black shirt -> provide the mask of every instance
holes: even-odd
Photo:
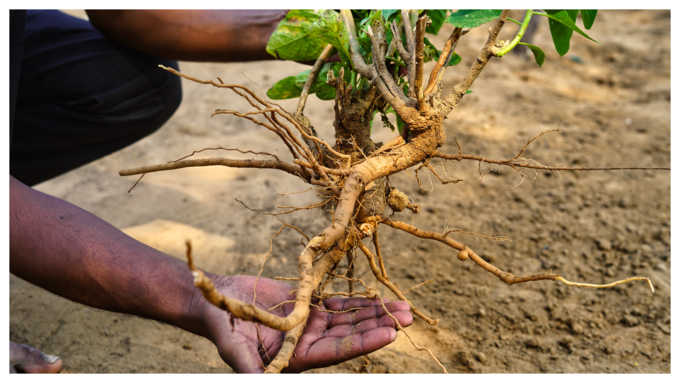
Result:
[[[18,87],[23,51],[24,34],[26,21],[26,10],[10,10],[10,146],[11,143]]]

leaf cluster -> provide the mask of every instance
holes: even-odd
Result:
[[[335,77],[339,77],[340,69],[344,69],[344,81],[351,85],[353,92],[360,92],[372,86],[365,78],[361,78],[354,69],[349,50],[349,34],[339,13],[334,10],[291,10],[279,24],[268,42],[267,51],[276,58],[295,61],[307,61],[316,60],[327,45],[332,45],[333,53],[337,53],[340,62],[326,62],[313,82],[309,94],[316,94],[320,100],[334,100],[336,90],[326,83],[329,71],[333,71]],[[390,23],[407,23],[413,28],[418,17],[426,14],[430,21],[425,32],[437,36],[445,22],[460,28],[475,28],[499,18],[503,10],[419,10],[406,20],[402,20],[402,12],[395,9],[377,10],[352,10],[359,50],[366,63],[372,63],[372,44],[368,28],[375,23],[381,23],[385,32],[385,40],[389,47],[394,38],[399,38],[405,46],[406,38],[403,32],[398,36],[393,35]],[[544,64],[545,54],[540,47],[520,41],[532,16],[537,15],[548,18],[552,38],[557,52],[562,56],[568,52],[574,31],[592,41],[597,42],[580,29],[575,22],[580,12],[585,29],[591,29],[598,10],[545,10],[545,13],[528,10],[523,22],[507,19],[520,25],[520,30],[515,38],[501,49],[497,56],[504,56],[517,45],[525,45],[532,51],[539,67]],[[273,100],[299,98],[311,71],[306,70],[295,76],[289,76],[277,82],[268,90],[267,95]],[[386,57],[387,65],[399,86],[407,93],[409,84],[399,67],[407,68],[396,49],[391,56]],[[441,53],[428,38],[424,38],[424,62],[439,60]],[[377,111],[373,114],[381,113],[384,127],[394,128],[385,115],[395,111],[389,105],[383,110]],[[452,66],[461,63],[461,57],[453,51],[448,65]],[[404,124],[397,115],[397,129],[401,130]]]
[[[333,52],[338,54],[340,62],[326,63],[313,83],[309,93],[316,94],[319,99],[332,100],[335,96],[335,90],[325,83],[330,69],[338,78],[340,68],[344,68],[345,82],[352,84],[354,91],[364,90],[371,86],[365,79],[361,79],[354,69],[349,53],[349,35],[338,12],[331,10],[291,10],[279,24],[268,42],[267,51],[276,58],[295,61],[308,61],[317,59],[327,44],[333,45]],[[374,22],[379,22],[385,26],[386,39],[388,46],[394,37],[388,24],[392,22],[402,23],[400,10],[353,10],[360,53],[368,64],[372,62],[372,44],[366,29]],[[296,76],[289,76],[274,84],[267,94],[273,100],[299,98],[310,71],[306,70]],[[445,21],[449,10],[423,10],[418,13],[428,15],[431,21],[426,30],[430,34],[438,34]],[[397,51],[388,59],[390,67],[401,86],[408,90],[408,83],[400,74],[399,67],[407,67]],[[425,37],[424,62],[437,61],[442,53]],[[461,57],[454,52],[449,63],[450,67],[461,63]],[[405,37],[403,33],[399,37],[405,43]]]

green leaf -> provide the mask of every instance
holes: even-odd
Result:
[[[535,58],[536,63],[540,66],[541,68],[543,64],[545,59],[545,55],[543,51],[539,47],[529,44],[520,42],[519,44],[527,46],[533,53]]]
[[[458,10],[450,15],[445,21],[446,22],[460,28],[474,28],[491,21],[500,17],[502,10]]]
[[[372,21],[373,20],[381,20],[382,18],[382,11],[380,10],[375,10],[377,11],[372,11],[369,17],[364,18],[361,22],[360,25],[364,25],[368,22]],[[368,24],[371,25],[371,23]]]
[[[390,22],[397,18],[400,14],[400,10],[396,9],[385,9],[387,10],[382,10],[382,15],[385,21]]]
[[[546,10],[546,14],[537,13],[549,18],[549,24],[555,47],[560,56],[564,56],[568,51],[570,47],[570,40],[574,31],[594,42],[601,44],[593,39],[579,28],[578,28],[574,22],[578,13],[578,10]]]
[[[562,56],[567,53],[570,47],[570,40],[573,34],[573,30],[561,23],[553,20],[549,20],[549,25],[551,33],[556,50]],[[549,15],[554,15],[562,12],[566,12],[566,14],[571,21],[575,21],[578,14],[578,10],[544,10]]]
[[[399,115],[395,113],[396,116],[397,128],[400,134],[401,134],[402,131],[405,125],[405,124],[403,121],[399,116]]]
[[[423,61],[426,63],[433,60],[438,60],[440,55],[440,51],[436,49],[436,47],[426,38],[424,38],[424,43],[423,52],[424,56]]]
[[[449,62],[449,65],[447,66],[454,66],[460,63],[462,60],[461,56],[460,56],[455,52],[453,52]]]
[[[447,14],[447,10],[443,9],[437,9],[433,10],[426,10],[425,14],[429,17],[432,22],[426,29],[426,32],[431,34],[438,35],[439,31],[443,25]]]
[[[597,10],[580,10],[584,26],[587,30],[590,30],[593,24],[597,14]]]
[[[396,130],[389,120],[386,114],[382,114],[381,112],[381,119],[384,128],[388,128],[393,132]],[[375,113],[379,112],[377,111],[373,113],[375,117]]]
[[[325,10],[320,16],[319,20],[313,23],[309,28],[309,32],[311,37],[319,39],[328,44],[332,45],[337,49],[342,61],[350,65],[351,61],[349,54],[349,36],[344,24],[340,18],[338,13],[332,10]]]
[[[310,36],[309,31],[309,27],[315,22],[319,20],[319,15],[311,10],[291,10],[279,24],[269,40],[266,48],[267,52],[279,59],[298,61],[305,61],[317,59],[325,47],[325,43],[320,38]]]
[[[474,92],[471,90],[467,90],[465,94],[469,94]]]
[[[270,99],[274,100],[278,100],[295,98],[299,97],[302,91],[302,88],[296,85],[296,76],[289,76],[280,81],[276,83],[267,91],[267,95]]]
[[[308,69],[295,76],[295,85],[301,88],[303,88],[312,69]],[[314,93],[312,92],[310,91],[310,93]]]

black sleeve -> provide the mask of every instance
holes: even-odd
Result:
[[[26,10],[10,10],[10,146],[12,137],[18,87],[23,51],[24,34],[26,21]]]

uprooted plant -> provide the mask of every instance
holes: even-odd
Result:
[[[513,158],[498,160],[463,153],[461,148],[454,154],[439,152],[446,138],[442,122],[464,97],[489,60],[504,55],[520,44],[528,45],[540,67],[545,56],[539,47],[522,43],[521,39],[533,15],[548,17],[554,42],[560,55],[566,54],[573,31],[593,40],[574,24],[579,11],[528,11],[523,22],[508,19],[508,10],[459,10],[450,14],[446,10],[308,11],[297,10],[289,12],[270,39],[268,51],[279,58],[301,61],[316,59],[315,66],[303,73],[279,81],[267,93],[270,99],[300,98],[296,112],[291,113],[243,86],[193,78],[169,68],[162,68],[190,80],[231,90],[246,100],[254,109],[247,112],[219,109],[212,115],[227,114],[246,119],[275,133],[290,152],[293,161],[284,161],[275,154],[234,149],[229,150],[266,156],[266,159],[184,158],[168,163],[121,171],[122,176],[197,166],[223,166],[241,168],[274,169],[285,172],[310,184],[322,201],[305,207],[293,207],[276,215],[311,209],[324,209],[332,213],[331,224],[308,241],[298,259],[298,278],[298,284],[293,311],[286,317],[280,317],[248,303],[228,298],[219,293],[208,278],[188,260],[195,277],[195,284],[210,302],[230,312],[233,317],[262,324],[287,333],[284,344],[265,372],[279,372],[287,366],[309,314],[313,297],[322,300],[336,295],[379,298],[378,292],[353,276],[356,250],[364,254],[375,277],[400,299],[409,303],[413,313],[431,325],[438,323],[410,303],[398,286],[389,280],[378,238],[378,228],[382,225],[422,238],[438,241],[456,249],[460,261],[471,260],[509,285],[532,281],[549,280],[577,286],[603,288],[635,280],[644,280],[653,288],[648,278],[634,277],[604,285],[571,282],[553,272],[524,276],[515,276],[488,263],[467,246],[448,237],[449,232],[440,233],[425,231],[407,223],[394,220],[386,211],[398,212],[407,209],[418,215],[420,205],[389,183],[391,176],[415,166],[416,178],[419,171],[430,171],[444,184],[460,182],[445,173],[446,160],[472,160],[484,163],[510,167],[525,178],[522,168],[547,171],[562,170],[613,170],[642,168],[597,168],[545,166],[521,156],[538,136],[531,139]],[[471,29],[495,20],[485,43],[466,75],[448,94],[444,94],[443,79],[447,67],[461,62],[454,50],[460,39]],[[307,98],[312,93],[325,100],[334,100],[335,144],[317,138],[316,130],[303,112]],[[383,145],[371,140],[371,124],[376,114],[380,114],[384,125],[395,130],[386,115],[396,114],[398,136]],[[455,26],[441,52],[425,36],[426,32],[437,34],[445,21]],[[520,29],[513,41],[499,41],[497,37],[507,20],[519,24]],[[325,293],[326,285],[334,278],[347,279],[349,292]],[[586,30],[592,26],[597,11],[581,10]],[[424,62],[437,61],[426,82],[424,76]],[[437,172],[433,163],[437,158],[444,161],[442,174]],[[336,272],[343,258],[347,259],[346,273]],[[341,62],[325,63],[335,51]],[[373,250],[363,243],[363,239],[371,239]],[[354,284],[364,285],[364,291],[354,290]]]

